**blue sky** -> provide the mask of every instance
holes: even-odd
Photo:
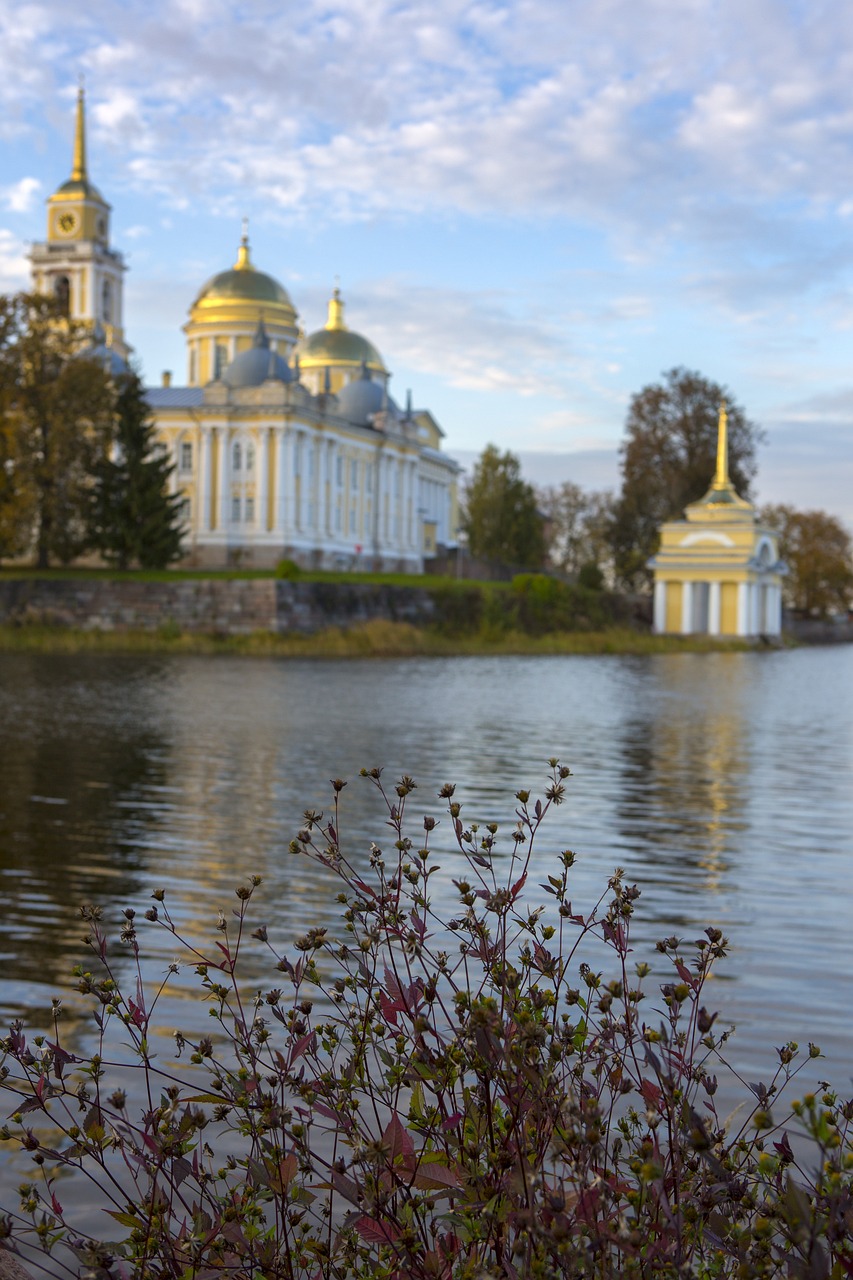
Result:
[[[518,452],[537,483],[572,478],[594,488],[617,483],[617,451],[630,395],[680,363],[723,383],[767,433],[758,476],[759,498],[827,508],[853,523],[853,6],[836,0],[418,0],[249,0],[238,5],[217,0],[91,0],[74,13],[56,0],[0,9],[0,289],[25,285],[27,241],[44,235],[43,199],[68,175],[76,78],[86,75],[90,171],[113,206],[113,241],[129,258],[125,324],[148,378],[185,370],[181,323],[201,282],[233,261],[242,215],[248,215],[255,262],[286,285],[309,332],[324,323],[327,294],[339,276],[350,324],[376,343],[393,373],[393,390],[433,409],[447,431],[446,447],[466,460],[489,440]]]

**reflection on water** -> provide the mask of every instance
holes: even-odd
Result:
[[[723,925],[737,944],[718,989],[720,1001],[741,1027],[737,1043],[745,1061],[787,1038],[823,1040],[843,1063],[846,1028],[838,1019],[853,971],[847,928],[853,902],[850,862],[853,824],[853,648],[785,653],[608,658],[497,658],[333,663],[217,658],[0,655],[0,872],[2,887],[0,1016],[45,1007],[81,954],[78,904],[87,901],[143,907],[153,887],[164,886],[185,931],[204,935],[237,884],[251,871],[263,874],[266,918],[283,940],[334,916],[334,890],[321,874],[286,851],[305,808],[324,808],[333,776],[353,779],[343,795],[344,834],[353,860],[366,860],[370,840],[383,840],[382,817],[369,786],[355,776],[362,765],[385,764],[388,778],[405,769],[420,783],[415,809],[438,811],[435,793],[444,781],[455,780],[468,818],[512,823],[515,789],[540,784],[547,756],[558,755],[574,769],[567,802],[545,829],[537,870],[562,846],[579,852],[574,900],[591,901],[617,863],[645,888],[636,929],[640,943],[674,931],[690,938],[709,922]],[[453,856],[447,847],[445,877],[436,890],[449,898]]]

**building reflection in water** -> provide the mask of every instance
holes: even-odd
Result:
[[[732,890],[737,873],[737,857],[748,822],[747,812],[751,764],[751,727],[749,717],[749,668],[742,654],[678,655],[649,665],[639,704],[625,718],[621,733],[621,760],[616,809],[620,842],[641,869],[645,885],[679,887],[682,903],[688,888],[706,898]],[[667,919],[672,921],[672,898],[649,893],[649,899],[667,904]],[[696,661],[703,663],[699,677]]]

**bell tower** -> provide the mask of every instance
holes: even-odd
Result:
[[[77,99],[73,155],[71,175],[47,200],[47,239],[33,244],[30,255],[34,292],[56,296],[67,317],[84,325],[91,333],[93,342],[111,349],[124,360],[129,353],[123,327],[123,277],[125,266],[121,255],[109,247],[109,225],[110,207],[88,176],[86,149],[85,96],[81,86]]]

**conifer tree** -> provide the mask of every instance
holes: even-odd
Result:
[[[139,376],[131,370],[118,380],[115,407],[114,445],[111,456],[101,458],[95,468],[90,513],[91,546],[119,569],[126,569],[134,565],[144,569],[162,569],[181,556],[180,496],[169,494],[168,483],[175,468],[158,446],[155,427]]]
[[[485,448],[475,464],[465,493],[462,521],[472,555],[511,566],[535,570],[541,567],[545,552],[543,529],[534,489],[522,477],[520,460],[510,452],[502,453],[491,443]]]

